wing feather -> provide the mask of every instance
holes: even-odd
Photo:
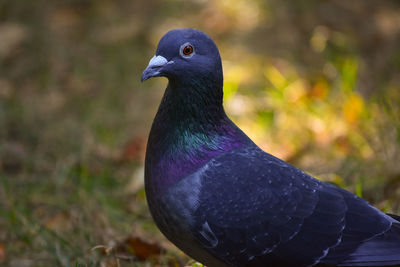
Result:
[[[371,206],[365,201],[342,189],[315,179],[292,166],[262,151],[253,149],[251,151],[241,150],[223,155],[209,162],[207,170],[202,173],[202,185],[198,209],[193,213],[195,223],[191,227],[193,235],[211,254],[216,255],[234,266],[264,266],[266,262],[278,266],[311,266],[319,263],[324,264],[352,263],[363,262],[375,259],[364,255],[379,246],[381,239],[388,239],[384,234],[389,231],[393,219]],[[399,235],[391,241],[386,250],[389,260],[395,260],[393,253],[400,253],[391,247],[394,241],[399,242]],[[206,224],[208,233],[204,235],[204,224]]]

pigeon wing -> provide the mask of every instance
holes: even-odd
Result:
[[[330,249],[341,245],[344,233],[350,245],[342,249],[340,256],[347,255],[356,248],[357,243],[387,230],[391,223],[377,210],[361,199],[346,191],[329,184],[320,182],[287,163],[276,158],[258,149],[251,148],[234,151],[218,157],[209,162],[206,170],[201,175],[201,188],[198,207],[194,213],[193,236],[212,254],[235,266],[263,266],[267,263],[277,266],[305,266],[316,264],[328,255]]]

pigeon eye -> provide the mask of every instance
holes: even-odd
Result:
[[[186,55],[190,55],[193,51],[193,47],[190,45],[188,45],[184,47],[183,50],[183,54]]]
[[[194,52],[194,48],[190,43],[186,43],[182,45],[180,51],[181,56],[182,56],[187,58],[192,56]]]

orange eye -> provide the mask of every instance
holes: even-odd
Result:
[[[185,58],[189,58],[193,56],[195,53],[195,49],[193,45],[191,43],[187,42],[180,46],[180,48],[179,52],[181,56]]]
[[[192,54],[194,49],[193,50],[193,46],[189,45],[187,45],[183,48],[182,53],[187,56],[188,55]]]

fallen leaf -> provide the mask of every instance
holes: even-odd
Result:
[[[4,261],[6,258],[6,254],[5,247],[1,242],[0,245],[0,262]]]
[[[131,139],[128,143],[123,149],[121,157],[122,162],[123,161],[144,161],[144,158],[146,143],[145,139],[142,137],[138,137]]]
[[[142,261],[149,259],[149,258],[158,259],[164,249],[159,245],[155,243],[148,242],[139,237],[133,236],[129,236],[131,237],[126,238],[123,242],[117,245],[116,250],[117,256],[123,258],[129,258],[130,255],[134,255],[138,259]]]

